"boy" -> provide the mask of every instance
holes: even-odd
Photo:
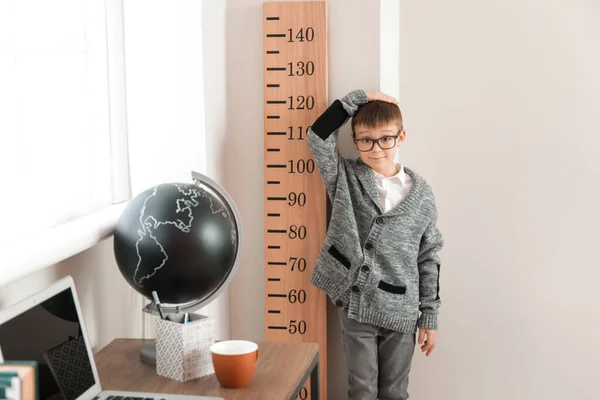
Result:
[[[437,253],[443,247],[443,239],[436,226],[437,214],[434,196],[428,184],[412,170],[394,162],[397,151],[405,139],[401,113],[395,100],[378,92],[357,90],[336,101],[315,121],[307,136],[308,143],[326,186],[333,208],[325,242],[311,277],[311,283],[325,291],[339,309],[343,342],[348,369],[349,400],[408,399],[408,377],[415,345],[415,334],[418,326],[421,349],[429,357],[435,346],[438,309],[440,305],[439,290],[440,259]],[[337,131],[352,116],[352,133],[355,146],[360,153],[358,160],[343,159],[337,152]]]

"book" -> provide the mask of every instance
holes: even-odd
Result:
[[[37,370],[38,366],[36,361],[5,361],[0,364],[0,376],[5,375],[12,374],[16,375],[19,381],[19,396],[17,400],[38,400],[38,381]],[[9,391],[9,393],[4,393],[7,395],[14,392]]]
[[[11,371],[4,371],[0,370],[0,386],[5,387],[9,387],[11,386],[13,382],[13,378],[17,377],[18,378],[19,377],[18,372],[10,370]]]
[[[0,371],[0,399],[13,400],[22,400],[21,385],[21,380],[18,372],[12,371]]]

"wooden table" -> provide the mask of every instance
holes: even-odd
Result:
[[[319,368],[318,345],[314,343],[259,342],[259,359],[251,383],[247,387],[240,389],[225,389],[221,387],[214,374],[188,382],[182,383],[156,375],[155,366],[140,361],[140,349],[143,344],[152,343],[152,340],[136,339],[116,339],[95,355],[102,390],[119,390],[164,393],[187,395],[202,395],[222,397],[226,400],[289,400],[293,400],[298,394],[310,374],[311,378],[311,400],[319,400]]]

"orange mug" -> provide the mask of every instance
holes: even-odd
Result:
[[[228,340],[215,343],[211,346],[212,360],[216,376],[220,384],[225,388],[241,388],[247,386],[250,382],[253,375],[256,364],[258,361],[258,345],[253,342],[241,340]]]

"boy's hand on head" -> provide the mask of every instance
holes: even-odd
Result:
[[[436,339],[436,330],[431,330],[420,328],[419,329],[418,343],[421,345],[421,351],[426,352],[425,356],[429,356],[435,347]]]
[[[398,103],[396,99],[392,97],[377,91],[372,90],[370,91],[365,91],[368,101],[373,101],[377,100],[386,102],[398,105]]]

